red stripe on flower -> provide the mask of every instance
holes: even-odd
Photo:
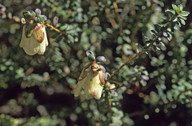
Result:
[[[43,42],[45,34],[44,36],[44,31],[43,34],[40,38],[40,41]]]
[[[103,77],[103,73],[104,72],[100,71],[99,71],[98,75],[99,73],[99,78],[100,82],[102,85],[105,84],[105,81]]]
[[[32,17],[32,20],[34,20],[35,16],[34,14]]]
[[[42,27],[40,23],[37,23],[35,27],[35,31],[36,31]]]
[[[96,91],[94,90],[92,93],[93,97],[94,96],[96,95]]]

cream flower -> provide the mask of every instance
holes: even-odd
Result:
[[[22,37],[20,44],[20,47],[24,49],[24,50],[28,55],[43,54],[44,54],[45,50],[46,50],[46,46],[48,46],[48,42],[46,32],[45,27],[44,25],[40,25],[38,22],[36,27],[35,27],[31,37],[27,38],[26,35],[26,24],[23,28]],[[39,34],[43,34],[44,35],[39,35]]]
[[[84,89],[85,95],[94,97],[96,99],[100,99],[102,94],[103,86],[104,81],[103,76],[102,70],[98,71],[95,71],[95,69],[91,69],[87,70],[83,70],[81,75],[80,76],[77,84],[77,88],[74,91],[74,96],[77,97],[80,95],[81,89]]]

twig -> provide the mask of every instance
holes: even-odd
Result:
[[[111,100],[109,98],[108,100],[108,104],[110,113],[112,114],[111,104]]]
[[[110,80],[107,82],[118,84],[122,84],[124,83],[116,81]]]
[[[0,14],[5,15],[10,19],[16,21],[14,22],[19,22],[22,20],[19,18],[17,18],[11,15],[7,14],[5,13],[7,12],[1,11],[0,10]],[[45,25],[55,31],[64,35],[66,35],[64,32],[51,25],[47,23],[45,23]]]
[[[108,91],[115,90],[119,88],[120,87],[125,87],[125,85],[122,85],[117,87],[109,89],[108,90]]]
[[[55,31],[64,35],[66,35],[64,32],[51,25],[47,23],[45,25]]]
[[[16,16],[12,16],[11,13],[6,14],[6,12],[1,10],[0,10],[0,14],[4,15],[10,19],[13,20],[18,23],[19,22],[21,21],[20,18],[19,18]]]
[[[46,0],[45,4],[50,7],[58,13],[61,11],[60,9],[51,3],[47,1]]]
[[[108,81],[122,68],[126,65],[130,63],[138,57],[144,53],[148,50],[150,50],[152,45],[153,45],[157,38],[154,38],[151,42],[147,49],[145,49],[140,52],[133,57],[128,60],[128,61],[124,63],[118,68],[114,71],[112,73],[107,80]]]
[[[0,10],[0,14],[5,15],[7,14],[5,12]]]
[[[21,22],[21,19],[19,17],[16,16],[12,16],[11,13],[9,13],[8,12],[6,13],[5,11],[0,10],[0,14],[5,15],[10,19],[15,21],[15,22]],[[66,35],[64,32],[56,28],[57,28],[47,23],[46,23],[45,24],[48,27],[57,32],[62,34],[61,34]],[[55,5],[51,6],[53,9],[55,9],[56,11],[60,11],[57,9],[57,7],[54,6]],[[47,5],[47,2],[46,2]],[[8,14],[7,13],[8,13]]]
[[[119,11],[118,6],[116,2],[113,2],[113,7],[114,5],[116,15],[120,28],[120,35],[122,36],[123,35],[122,28],[122,23],[119,15]]]
[[[145,110],[141,110],[143,111],[138,111],[131,113],[127,114],[129,115],[129,117],[139,116],[144,114],[145,112]]]
[[[122,68],[126,65],[133,61],[134,60],[139,56],[143,54],[144,52],[145,54],[145,50],[142,51],[133,57],[128,60],[128,61],[123,64],[118,68],[114,71],[112,73],[107,80],[108,81]]]
[[[105,8],[105,12],[107,16],[106,16],[109,21],[114,29],[115,29],[116,24],[117,24],[112,15],[110,12],[110,9],[109,8]]]

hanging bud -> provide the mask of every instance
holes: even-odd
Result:
[[[106,62],[106,58],[103,56],[98,56],[97,59],[99,62]]]
[[[58,16],[55,16],[53,19],[53,26],[56,26],[57,25],[59,20]]]
[[[24,18],[21,18],[21,22],[22,24],[26,24],[26,22]]]
[[[116,88],[115,84],[111,84],[109,88],[111,90],[115,89]]]
[[[96,60],[95,59],[95,56],[93,52],[89,50],[87,52],[86,50],[86,55],[87,55],[89,60],[92,61]]]
[[[99,66],[102,70],[104,74],[106,71],[105,67],[103,65],[99,65]]]
[[[98,66],[102,69],[103,74],[103,78],[106,80],[107,80],[107,76],[105,67],[101,65]]]
[[[38,8],[36,8],[35,11],[35,13],[40,15],[41,14],[41,10]]]
[[[30,19],[29,24],[33,24],[33,20],[31,20]]]

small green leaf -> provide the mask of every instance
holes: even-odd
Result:
[[[187,11],[183,11],[179,14],[182,16],[186,16],[185,17],[189,15],[190,13]]]
[[[32,18],[32,14],[28,12],[24,12],[23,14],[24,18],[28,20]]]
[[[37,14],[33,11],[31,11],[32,16],[33,15],[35,15]]]
[[[123,40],[124,40],[128,43],[132,42],[131,41],[129,37],[127,36],[123,36]]]
[[[39,23],[40,22],[40,18],[39,17],[35,17],[34,20],[35,23]]]
[[[73,43],[74,41],[74,37],[70,35],[66,36],[68,37],[69,41]]]
[[[118,43],[121,44],[122,44],[123,40],[122,41],[122,37],[119,36],[117,40]]]
[[[180,18],[180,20],[181,24],[185,25],[186,24],[184,20]]]
[[[167,9],[167,10],[164,11],[168,14],[172,14],[175,15],[175,11]]]
[[[96,60],[95,59],[95,56],[93,52],[89,50],[87,52],[86,50],[86,55],[87,55],[89,60],[92,61]]]
[[[68,27],[68,25],[62,25],[60,28],[60,30],[66,30]]]
[[[177,10],[178,9],[176,5],[172,4],[172,7],[176,12]]]
[[[165,44],[162,42],[160,42],[160,45],[164,47],[165,47]]]
[[[47,17],[44,15],[40,15],[38,16],[40,20],[40,22],[46,21],[44,20],[47,20]]]
[[[179,15],[180,18],[184,20],[186,20],[188,19],[184,17]]]
[[[172,35],[169,31],[168,33],[168,37],[166,38],[170,41],[172,39]]]
[[[182,5],[178,5],[179,12],[180,11],[184,10],[183,9],[183,6]]]
[[[173,20],[173,22],[177,22],[178,20],[178,18],[176,16]]]
[[[155,30],[151,30],[152,33],[157,36],[157,32]]]
[[[95,57],[91,55],[89,55],[88,58],[90,61],[94,61],[95,59]]]

